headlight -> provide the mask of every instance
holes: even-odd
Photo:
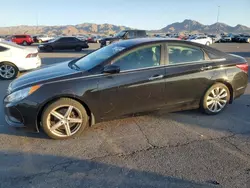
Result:
[[[30,87],[19,90],[7,96],[4,100],[4,102],[8,102],[7,103],[20,101],[33,93],[42,86],[40,85],[36,85],[31,87]]]

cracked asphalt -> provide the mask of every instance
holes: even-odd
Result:
[[[249,85],[244,96],[238,99],[221,114],[214,116],[202,115],[198,110],[172,113],[160,112],[150,113],[146,115],[111,121],[102,123],[88,129],[80,136],[74,139],[62,141],[49,140],[43,133],[36,134],[14,129],[7,126],[4,120],[4,114],[1,106],[0,109],[0,187],[7,188],[18,187],[22,188],[73,187],[85,188],[100,187],[117,187],[126,188],[148,187],[200,188],[225,187],[229,188],[233,187],[250,188],[250,87]],[[91,51],[97,45],[91,45],[91,49],[79,53],[71,52],[40,53],[44,66],[81,56]],[[243,56],[250,62],[250,44],[215,44],[214,47],[228,52]],[[2,100],[6,92],[9,82],[1,81],[0,99]]]

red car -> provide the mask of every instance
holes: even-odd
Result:
[[[17,44],[28,45],[32,45],[30,44],[34,43],[33,38],[29,35],[14,35],[11,37],[11,41]]]

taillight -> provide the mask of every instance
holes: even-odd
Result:
[[[243,63],[245,64],[239,64],[235,66],[237,67],[246,73],[248,73],[248,66],[249,68],[248,63]]]
[[[31,53],[27,55],[26,58],[32,58],[37,56],[37,53]]]

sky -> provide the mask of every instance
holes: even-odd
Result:
[[[203,24],[212,24],[217,22],[218,6],[220,6],[219,22],[225,23],[233,26],[240,24],[250,27],[250,0],[41,0],[1,0],[0,7],[0,27],[23,25],[73,25],[83,23],[94,23],[101,24],[106,23],[131,27],[141,29],[160,29],[174,22],[181,22],[185,19],[190,19],[195,20]]]

